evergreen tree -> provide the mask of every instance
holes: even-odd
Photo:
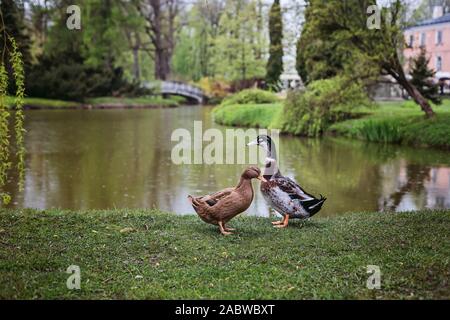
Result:
[[[411,83],[416,87],[425,98],[431,101],[436,104],[441,104],[441,99],[439,95],[439,85],[432,82],[432,78],[434,77],[436,72],[428,67],[430,59],[427,56],[426,50],[423,46],[420,53],[417,57],[413,58],[410,64],[411,75],[412,77]]]
[[[345,73],[356,79],[373,78],[375,72],[392,76],[405,90],[420,107],[429,118],[433,117],[435,114],[427,99],[420,92],[406,77],[400,53],[405,40],[403,35],[405,6],[402,0],[391,0],[388,6],[368,16],[367,8],[378,5],[376,0],[308,0],[310,13],[306,18],[310,26],[309,32],[312,40],[324,44],[327,48],[336,50],[329,50],[332,59],[325,59],[322,55],[320,60],[321,64],[315,64],[316,59],[313,54],[305,61],[298,63],[299,71],[315,71],[307,66],[325,66],[326,71],[336,63],[338,67],[342,65]],[[370,65],[370,71],[365,71],[364,64]],[[311,50],[315,47],[311,45],[307,50]],[[368,28],[368,25],[375,26],[375,28]],[[379,28],[375,25],[379,22]],[[314,51],[320,54],[319,50]],[[306,35],[302,34],[302,38]]]
[[[82,30],[69,30],[66,26],[67,16],[66,9],[72,0],[60,0],[53,9],[51,17],[52,25],[48,31],[48,38],[45,44],[43,54],[39,56],[38,63],[33,66],[27,76],[28,83],[27,92],[30,96],[48,98],[54,98],[66,100],[81,101],[90,97],[129,94],[139,89],[125,80],[122,68],[115,65],[113,53],[117,55],[116,42],[111,40],[116,30],[111,17],[116,7],[106,7],[107,3],[96,0],[86,0],[84,6],[86,13],[86,21],[82,23]]]
[[[269,87],[274,89],[278,87],[279,83],[280,76],[283,71],[283,47],[282,43],[283,37],[283,27],[280,0],[274,0],[273,4],[270,11],[269,21],[269,25],[270,47],[269,52],[270,54],[266,69],[266,82]]]

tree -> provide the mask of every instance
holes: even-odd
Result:
[[[442,6],[444,14],[450,13],[450,0],[420,0],[418,7],[412,10],[409,20],[410,24],[415,24],[420,21],[432,18],[435,6]]]
[[[412,78],[411,82],[420,92],[423,96],[431,101],[436,104],[441,104],[441,99],[439,95],[439,85],[432,82],[432,78],[433,78],[436,72],[428,67],[430,59],[427,56],[426,49],[422,47],[419,55],[413,59],[410,64],[411,74]]]
[[[283,27],[280,0],[275,0],[271,8],[269,15],[269,27],[270,45],[269,54],[270,54],[266,69],[267,70],[266,77],[266,82],[268,86],[273,88],[277,88],[279,83],[280,77],[283,71]]]
[[[136,82],[140,82],[143,67],[141,61],[145,59],[141,56],[141,52],[144,52],[151,56],[151,51],[150,42],[143,41],[145,37],[144,27],[145,21],[141,16],[132,3],[122,1],[118,3],[118,12],[116,20],[118,21],[118,32],[123,34],[132,57],[131,72],[133,80]]]
[[[41,54],[42,54],[47,37],[48,27],[48,23],[50,16],[50,10],[48,6],[50,0],[44,0],[42,4],[39,0],[39,2],[33,2],[29,3],[30,9],[30,37],[32,41],[31,51],[33,55],[33,58],[35,58]]]
[[[351,53],[350,49],[345,44],[334,41],[333,36],[325,33],[320,30],[318,25],[314,23],[315,18],[314,16],[317,9],[314,5],[308,5],[305,14],[306,21],[303,27],[303,30],[297,44],[296,67],[298,73],[306,84],[316,80],[332,78],[344,70],[344,66],[346,59]]]
[[[316,35],[318,39],[327,39],[338,47],[347,49],[351,56],[344,56],[343,60],[336,59],[339,63],[348,64],[352,62],[359,63],[363,61],[372,66],[377,66],[382,74],[390,75],[401,85],[421,108],[428,117],[434,117],[434,112],[426,98],[420,92],[406,77],[400,55],[405,43],[403,32],[403,19],[404,7],[401,0],[393,0],[389,7],[379,9],[375,0],[310,0],[310,5],[314,13],[309,16],[311,25],[315,26]],[[371,17],[367,15],[368,8],[376,9],[374,15],[378,17],[380,22],[379,28],[368,28]],[[358,60],[352,59],[356,53]]]
[[[209,0],[205,6],[205,0],[197,0],[187,14],[186,21],[179,33],[177,37],[178,42],[173,57],[173,67],[176,74],[189,79],[198,80],[203,77],[215,77],[215,70],[212,61],[212,56],[214,52],[214,44],[217,37],[223,4],[222,0]]]
[[[214,46],[213,63],[216,73],[221,75],[227,80],[244,80],[254,78],[262,78],[265,74],[265,61],[259,57],[265,46],[264,39],[260,39],[261,30],[257,29],[258,21],[258,12],[255,0],[227,0],[220,20],[219,34],[214,42]]]
[[[123,69],[115,65],[115,58],[120,52],[118,45],[119,41],[113,41],[114,36],[117,40],[117,29],[113,18],[117,10],[116,6],[107,6],[112,3],[95,0],[84,0],[85,15],[82,25],[82,32],[70,30],[66,27],[67,16],[66,9],[71,4],[71,0],[56,0],[52,3],[50,20],[52,24],[48,31],[47,38],[42,55],[38,56],[38,61],[31,69],[27,76],[27,92],[30,96],[81,101],[88,97],[116,95],[134,90],[123,78]]]
[[[182,7],[182,0],[143,0],[137,1],[136,5],[142,17],[146,20],[145,31],[153,46],[152,50],[152,54],[155,64],[155,79],[164,80],[168,79],[171,73],[171,61],[175,46],[175,36],[179,26],[177,23],[177,18]]]

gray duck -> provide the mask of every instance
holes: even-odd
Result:
[[[271,222],[276,228],[283,228],[287,227],[290,218],[299,219],[306,219],[311,217],[320,211],[326,199],[321,195],[317,198],[308,193],[293,180],[288,177],[282,175],[277,164],[277,155],[275,145],[270,137],[266,135],[259,135],[255,141],[249,143],[248,146],[255,145],[259,146],[266,150],[267,154],[263,176],[267,182],[262,182],[260,189],[266,201],[272,208],[283,216],[281,221]]]

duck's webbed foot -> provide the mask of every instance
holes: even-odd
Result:
[[[289,216],[290,215],[286,214],[283,219],[283,220],[279,222],[281,223],[274,224],[274,227],[277,228],[286,228],[288,225],[289,220]]]
[[[273,225],[275,226],[276,225],[284,224],[283,223],[285,219],[285,216],[283,216],[281,220],[277,221],[273,221],[272,224]],[[273,210],[272,208],[271,210]]]
[[[235,229],[233,228],[231,228],[224,226],[224,230],[227,231],[235,231]]]
[[[218,223],[220,231],[222,235],[228,235],[232,234],[231,232],[227,231],[227,230],[224,226],[223,222],[221,221],[218,222]]]

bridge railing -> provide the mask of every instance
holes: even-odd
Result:
[[[147,88],[157,89],[160,93],[165,94],[172,94],[184,96],[196,100],[200,103],[204,103],[203,102],[206,96],[202,89],[192,85],[181,82],[171,81],[162,81],[158,83],[144,83],[143,86]]]

